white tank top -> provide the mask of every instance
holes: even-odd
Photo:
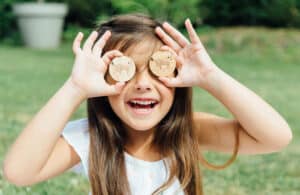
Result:
[[[165,166],[163,159],[156,161],[146,161],[135,157],[125,152],[125,163],[127,175],[132,195],[150,195],[160,186],[167,180],[168,176],[168,170]],[[66,141],[72,146],[79,156],[81,160],[79,164],[70,169],[78,173],[82,172],[88,179],[88,167],[89,141],[88,120],[85,118],[73,121],[69,121],[63,130],[62,134]],[[178,179],[176,179],[169,188],[163,191],[160,195],[184,195],[182,190]]]

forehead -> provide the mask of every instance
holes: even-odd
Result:
[[[144,40],[134,45],[129,47],[124,53],[124,55],[129,56],[135,63],[138,69],[148,65],[148,63],[151,57],[154,52],[158,51],[163,44],[161,41],[155,40]]]

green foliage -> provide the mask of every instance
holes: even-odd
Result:
[[[85,38],[89,36],[89,35],[93,29],[91,28],[84,28],[77,25],[75,25],[71,23],[69,23],[66,28],[66,29],[63,34],[63,41],[68,42],[73,42],[74,39],[79,32],[82,32],[83,33]]]
[[[300,0],[251,0],[253,1],[245,0],[236,1],[234,0],[225,0],[221,1],[209,0],[201,0],[199,4],[200,11],[200,15],[202,16],[204,23],[214,25],[220,26],[233,25],[266,25],[276,27],[282,26],[287,27],[300,27]]]
[[[285,1],[279,0],[274,0],[270,1],[270,0],[264,2],[264,6],[266,14],[266,18],[265,18],[267,23],[273,26],[283,26],[300,27],[300,1],[298,0],[283,0]]]
[[[203,17],[204,23],[208,23],[214,25],[222,25],[249,24],[255,24],[259,23],[258,19],[259,20],[263,14],[261,7],[261,0],[252,0],[254,1],[242,0],[238,1],[234,0],[225,0],[221,1],[209,0],[201,0],[200,5],[200,15]]]
[[[197,5],[198,5],[198,0],[178,0],[174,1],[166,0],[125,0],[121,1],[117,0],[112,0],[112,5],[114,9],[115,9],[117,13],[127,13],[138,12],[147,14],[152,16],[155,18],[162,20],[167,20],[173,23],[175,26],[182,27],[185,19],[189,17],[194,23],[199,24],[201,23],[200,17],[199,17]]]
[[[0,4],[0,40],[5,41],[3,42],[13,43],[15,44],[20,42],[20,34],[15,30],[17,30],[17,26],[16,22],[15,17],[12,11],[12,4],[15,3],[20,2],[24,2],[21,0],[2,0]],[[10,39],[3,39],[8,37],[9,35]]]
[[[200,24],[216,26],[243,25],[265,25],[275,27],[300,27],[300,0],[242,0],[238,1],[234,0],[224,0],[220,1],[212,0],[121,0],[66,0],[46,0],[46,2],[63,2],[67,3],[69,7],[69,11],[65,19],[64,31],[71,27],[77,26],[81,27],[94,28],[97,22],[108,18],[112,15],[137,12],[148,14],[159,20],[163,21],[167,20],[180,29],[184,31],[184,21],[188,16],[196,27]],[[17,44],[21,43],[20,34],[17,27],[16,17],[12,12],[12,5],[17,2],[35,1],[33,0],[1,0],[0,7],[0,41],[12,44]]]
[[[78,0],[62,0],[67,3],[69,7],[69,12],[66,18],[66,24],[72,23],[72,24],[80,26],[88,27],[92,27],[94,26],[96,21],[99,16],[105,16],[113,14],[113,10],[111,6],[110,0],[84,0],[86,1]]]
[[[194,23],[198,24],[201,22],[197,12],[197,8],[198,0],[188,0],[190,1],[182,0],[173,1],[167,0],[125,0],[121,1],[117,0],[89,0],[85,1],[77,0],[47,0],[47,2],[64,2],[68,4],[69,10],[65,20],[65,31],[70,26],[79,26],[91,28],[95,26],[97,21],[106,19],[112,15],[135,12],[145,13],[163,21],[167,20],[171,22],[176,26],[182,27],[184,21],[188,16]],[[16,16],[13,15],[12,10],[12,5],[15,3],[23,0],[4,0],[4,3],[0,5],[0,25],[1,29],[0,34],[0,40],[9,37],[9,39],[5,42],[12,43],[21,42],[19,33],[16,22]]]

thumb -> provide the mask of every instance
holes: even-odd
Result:
[[[125,82],[117,82],[116,84],[110,85],[108,86],[107,93],[110,95],[116,95],[120,93],[124,87],[125,86]]]

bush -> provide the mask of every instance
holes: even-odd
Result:
[[[66,28],[63,34],[63,37],[62,37],[64,41],[69,42],[73,42],[74,40],[74,39],[79,32],[82,32],[84,35],[85,40],[89,35],[93,29],[93,28],[82,27],[77,25],[75,25],[71,23],[69,23]]]
[[[300,27],[300,1],[298,0],[284,0],[286,1],[278,0],[274,0],[270,1],[265,1],[264,4],[264,9],[266,14],[265,19],[267,25],[278,27],[282,26],[291,27]]]
[[[66,24],[72,23],[74,25],[91,28],[92,27],[93,27],[98,17],[104,17],[115,13],[110,2],[110,0],[88,0],[84,1],[80,0],[62,0],[65,2],[69,5],[69,10],[68,14],[66,18]]]
[[[15,17],[12,11],[12,4],[15,3],[23,1],[24,0],[2,0],[2,1],[0,4],[0,40],[11,43],[16,44],[21,42],[20,34],[17,30],[17,25]]]
[[[202,16],[204,23],[209,24],[216,26],[239,25],[264,25],[276,27],[282,26],[283,27],[300,27],[300,0],[251,0],[253,1],[245,0],[236,1],[234,0],[225,0],[221,1],[209,0],[201,0],[199,4],[200,14]]]
[[[121,1],[117,0],[112,0],[112,6],[116,11],[116,13],[123,13],[138,12],[147,14],[152,16],[155,18],[162,20],[166,20],[172,22],[175,26],[179,27],[183,27],[184,21],[188,16],[195,24],[200,24],[201,22],[198,12],[198,8],[197,7],[199,0],[180,0],[172,1],[172,3],[168,0],[125,0]]]
[[[180,29],[184,29],[184,21],[188,16],[196,26],[203,22],[205,25],[220,26],[245,25],[265,25],[275,27],[300,27],[300,0],[242,0],[238,1],[234,0],[224,0],[220,1],[212,0],[175,0],[173,1],[167,0],[88,0],[84,1],[80,0],[45,0],[48,2],[64,2],[68,4],[69,8],[68,16],[66,16],[64,30],[70,27],[72,32],[76,26],[92,29],[98,21],[108,18],[112,15],[133,12],[138,12],[145,13],[163,21],[165,20],[169,21]],[[20,34],[17,28],[16,19],[12,12],[12,4],[17,2],[32,1],[34,0],[1,0],[0,7],[0,40],[15,44],[20,42]]]

